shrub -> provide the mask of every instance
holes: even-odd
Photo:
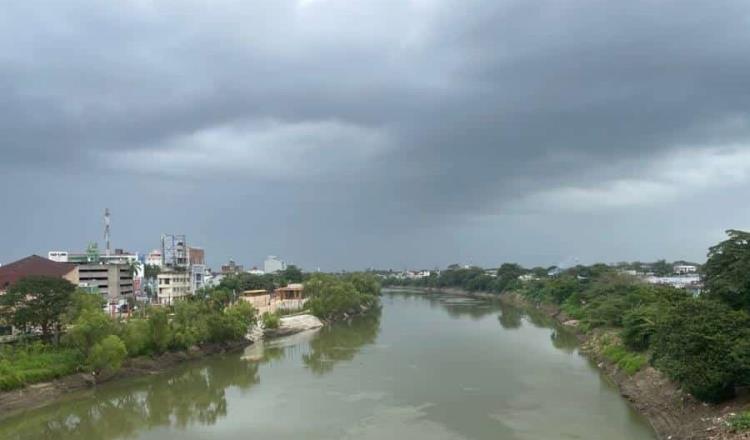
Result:
[[[171,341],[171,333],[167,313],[164,309],[151,309],[148,319],[149,331],[149,344],[154,351],[158,353],[162,353],[167,350]]]
[[[151,350],[150,337],[150,331],[149,322],[144,319],[131,319],[123,325],[120,333],[120,337],[125,345],[129,356],[137,356],[146,354]]]
[[[744,432],[750,430],[750,411],[745,411],[738,414],[736,414],[730,417],[727,422],[731,430],[735,432]]]
[[[263,327],[269,329],[277,329],[280,324],[280,317],[278,313],[274,313],[264,312],[262,318]]]
[[[100,309],[84,309],[69,329],[63,340],[67,344],[79,350],[85,356],[89,355],[89,350],[98,342],[115,331],[114,321],[110,318]]]
[[[86,363],[95,373],[100,373],[105,371],[110,372],[116,372],[121,366],[123,361],[127,355],[127,350],[125,345],[121,339],[115,335],[109,335],[93,346],[87,359]]]

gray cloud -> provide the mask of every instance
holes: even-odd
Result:
[[[509,259],[531,264],[552,264],[571,255],[584,259],[695,258],[728,227],[749,227],[742,207],[727,196],[746,197],[750,174],[750,57],[749,5],[741,1],[702,2],[526,1],[342,1],[213,2],[145,0],[125,3],[58,2],[52,5],[31,1],[6,5],[0,17],[0,204],[8,208],[0,221],[10,233],[0,236],[1,261],[56,247],[80,248],[100,235],[98,216],[106,205],[113,209],[121,246],[146,250],[156,245],[160,232],[179,230],[206,247],[213,264],[230,257],[256,265],[265,254],[280,254],[309,268],[447,264],[458,260],[490,265]]]

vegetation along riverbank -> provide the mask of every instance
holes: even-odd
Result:
[[[22,328],[36,327],[44,330],[40,338],[28,339],[0,347],[0,413],[6,416],[18,410],[42,406],[51,402],[68,392],[114,379],[158,372],[185,361],[240,348],[253,342],[247,338],[248,330],[258,322],[257,310],[233,293],[244,283],[256,281],[246,276],[237,276],[214,288],[206,289],[168,306],[150,306],[142,304],[131,317],[114,319],[103,311],[101,296],[76,289],[64,280],[37,277],[21,280],[2,297],[1,311],[4,319]],[[316,274],[303,277],[308,290],[307,310],[326,322],[349,318],[372,309],[379,303],[380,286],[373,275],[351,274],[343,276]],[[313,327],[308,320],[297,318],[286,319],[291,323],[281,334],[287,334]],[[263,314],[262,325],[278,328],[285,320],[277,314]],[[44,298],[36,292],[46,292]]]
[[[506,302],[539,308],[577,332],[583,341],[582,348],[618,385],[623,395],[650,420],[660,438],[683,439],[738,439],[747,437],[749,398],[746,392],[750,378],[750,233],[728,230],[729,237],[709,250],[707,262],[702,267],[703,290],[698,297],[683,289],[648,283],[607,265],[575,266],[562,271],[528,270],[514,264],[504,264],[493,277],[480,268],[455,268],[417,280],[386,279],[385,285],[416,287],[427,290],[441,289],[494,295]]]

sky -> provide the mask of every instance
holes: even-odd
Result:
[[[495,266],[511,260],[528,266],[659,259],[704,261],[708,247],[723,239],[725,229],[750,229],[750,5],[747,1],[465,0],[217,0],[211,1],[175,0],[114,2],[30,0],[3,4],[0,14],[0,263],[51,250],[82,250],[93,240],[103,246],[103,210],[112,211],[112,246],[145,253],[157,247],[162,233],[186,234],[188,243],[205,248],[208,262],[215,267],[231,258],[248,267],[260,266],[266,255],[277,255],[308,270],[443,267],[453,263]]]

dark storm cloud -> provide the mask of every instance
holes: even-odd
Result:
[[[750,179],[747,141],[750,137],[750,7],[746,2],[482,1],[376,1],[311,0],[266,2],[163,2],[93,3],[80,1],[12,3],[0,11],[0,184],[28,188],[0,195],[7,206],[35,196],[28,215],[44,216],[43,206],[73,205],[77,210],[98,213],[106,203],[120,208],[122,222],[130,226],[128,246],[146,248],[167,228],[190,231],[220,260],[232,256],[257,259],[267,253],[284,253],[304,263],[329,267],[398,264],[442,264],[459,258],[489,265],[502,258],[553,259],[572,253],[598,259],[603,255],[601,237],[581,236],[575,250],[567,240],[528,241],[544,227],[594,231],[586,225],[617,218],[618,209],[637,207],[645,218],[665,204],[682,204],[685,192],[717,201],[710,193],[740,187]],[[4,237],[3,259],[54,246],[82,247],[91,230],[74,219],[55,220],[78,230],[69,241],[53,245],[44,224],[5,219],[26,238]],[[613,249],[612,259],[659,256],[640,252],[631,226],[632,247]],[[723,225],[702,218],[694,232],[714,238]],[[65,182],[69,195],[42,191],[56,182],[50,175]],[[695,251],[678,246],[676,239],[664,243],[663,254]],[[228,238],[226,230],[245,231],[245,239]],[[391,260],[398,247],[414,257]],[[583,207],[603,216],[579,217]],[[151,222],[141,220],[137,212],[150,212]],[[532,242],[538,251],[516,249]],[[275,213],[260,220],[256,212]],[[664,231],[655,226],[650,239]]]

